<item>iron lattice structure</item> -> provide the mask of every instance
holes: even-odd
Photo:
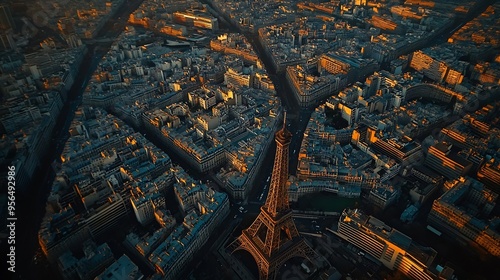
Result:
[[[289,147],[292,135],[286,128],[285,122],[283,128],[275,134],[275,140],[277,145],[275,158],[269,193],[265,203],[262,207],[258,216],[249,228],[243,230],[241,235],[227,247],[231,254],[238,250],[246,250],[252,255],[256,262],[258,267],[260,279],[275,279],[280,268],[286,261],[293,257],[300,257],[312,260],[315,254],[299,234],[292,217],[292,212],[289,206],[288,195],[288,169]]]

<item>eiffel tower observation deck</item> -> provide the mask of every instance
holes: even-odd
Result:
[[[289,185],[288,180],[289,146],[291,141],[292,135],[286,128],[286,113],[285,111],[283,128],[275,134],[275,139],[277,146],[269,193],[265,203],[261,208],[259,214],[253,223],[247,229],[243,230],[241,235],[227,247],[231,254],[238,250],[244,250],[250,253],[256,261],[259,272],[259,279],[276,279],[278,273],[281,266],[288,260],[294,257],[302,257],[310,260],[314,259],[315,253],[299,234],[292,217],[292,212],[289,206],[288,197],[288,189]]]

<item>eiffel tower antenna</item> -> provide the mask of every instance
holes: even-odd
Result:
[[[283,126],[275,135],[276,147],[276,152],[271,182],[268,196],[265,203],[261,208],[260,213],[250,227],[242,231],[242,234],[228,246],[228,250],[232,252],[239,250],[246,250],[252,255],[258,266],[260,279],[275,279],[280,268],[286,261],[293,257],[302,257],[311,260],[315,257],[315,253],[299,234],[292,217],[292,212],[289,206],[288,199],[288,170],[289,146],[291,141],[292,135],[286,128],[286,112],[285,110]]]
[[[284,113],[283,124],[283,128],[287,127],[286,126],[287,112],[285,108]]]

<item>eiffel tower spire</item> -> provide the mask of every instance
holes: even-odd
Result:
[[[288,200],[288,179],[289,147],[292,136],[286,127],[286,113],[285,111],[283,127],[275,135],[275,140],[277,145],[273,172],[268,196],[265,203],[261,208],[260,213],[250,227],[242,231],[241,236],[229,245],[228,249],[232,252],[239,250],[246,250],[253,256],[259,269],[260,279],[275,279],[281,265],[291,258],[297,256],[310,259],[315,255],[314,251],[310,248],[300,236],[292,218]]]
[[[286,213],[290,210],[288,198],[288,184],[287,186],[288,177],[289,147],[292,136],[286,127],[286,112],[285,110],[283,125],[282,129],[277,132],[275,136],[276,146],[276,152],[274,164],[269,193],[263,208],[270,215],[275,218]]]

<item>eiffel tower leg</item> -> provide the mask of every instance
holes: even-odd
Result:
[[[237,238],[227,246],[226,245],[226,250],[227,250],[232,254],[239,249],[241,249],[242,243],[240,239],[241,238]]]
[[[260,261],[259,270],[259,279],[262,280],[266,280],[271,279],[273,278],[269,278],[269,274],[268,267],[264,267],[266,266],[261,262]]]
[[[312,261],[316,256],[316,254],[312,248],[302,239],[297,245],[283,254],[277,259],[273,265],[275,269],[269,272],[269,279],[275,279],[278,275],[280,269],[286,261],[294,257],[300,257],[308,260],[312,262]],[[272,273],[272,278],[271,276]]]
[[[259,255],[255,253],[249,245],[243,241],[241,237],[239,237],[228,245],[226,248],[230,253],[230,254],[234,254],[234,252],[238,250],[242,250],[246,251],[251,254],[257,265],[259,273],[259,279],[265,279],[265,280],[269,279],[268,276],[268,271],[269,267],[267,266],[267,262],[264,261],[266,260],[261,259]]]

